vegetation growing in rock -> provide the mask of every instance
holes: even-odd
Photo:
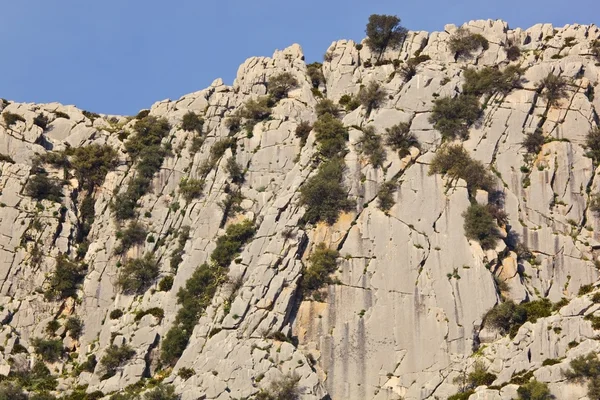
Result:
[[[318,102],[315,108],[316,113],[319,118],[327,114],[329,114],[336,118],[339,116],[339,109],[332,100],[328,99],[323,99]]]
[[[340,212],[351,208],[356,204],[349,200],[347,191],[342,182],[345,165],[343,159],[335,158],[321,165],[317,174],[308,180],[300,189],[300,204],[306,208],[306,212],[303,218],[304,222],[315,223],[319,221],[323,221],[331,225],[336,221]]]
[[[158,286],[159,291],[167,292],[171,290],[174,281],[174,277],[170,275],[168,275],[161,279]]]
[[[144,244],[147,236],[147,231],[144,225],[137,221],[131,221],[127,227],[124,231],[117,231],[117,237],[121,239],[120,243],[115,249],[115,254],[123,254],[136,245],[140,245]]]
[[[79,317],[73,316],[67,319],[65,323],[65,331],[68,332],[70,337],[74,339],[79,339],[79,338],[83,332],[84,323]]]
[[[100,359],[100,364],[103,368],[104,375],[102,379],[106,379],[115,375],[118,369],[135,355],[135,350],[127,344],[122,344],[121,346],[117,346],[113,344],[108,347],[106,351],[104,356]]]
[[[342,122],[333,117],[331,114],[328,113],[321,116],[314,124],[313,129],[315,133],[315,137],[318,144],[319,153],[325,158],[332,158],[342,154],[345,150],[348,133],[347,129]]]
[[[492,213],[489,209],[489,206],[484,206],[476,203],[470,205],[468,209],[463,213],[465,235],[468,239],[478,241],[484,250],[495,248],[499,235],[495,219]]]
[[[382,136],[377,134],[373,126],[368,126],[363,129],[363,135],[361,141],[361,147],[362,151],[369,159],[370,163],[374,168],[378,168],[382,167],[384,162],[386,158],[386,154],[384,149],[382,145]]]
[[[400,123],[386,129],[386,144],[392,148],[393,150],[398,152],[400,157],[404,157],[410,153],[409,149],[412,147],[420,147],[419,141],[414,134],[410,133],[410,125],[407,123]]]
[[[211,259],[215,264],[226,269],[236,256],[241,247],[254,235],[255,231],[253,222],[249,220],[244,220],[246,221],[236,224],[230,225],[227,229],[225,235],[219,237],[216,242],[216,247],[211,254]]]
[[[526,134],[523,143],[522,143],[525,148],[529,154],[538,154],[541,150],[545,142],[545,138],[543,134],[541,129],[538,128],[533,132]]]
[[[377,59],[380,59],[387,48],[397,48],[403,44],[407,34],[407,29],[400,25],[401,20],[397,16],[372,14],[369,19],[366,29],[366,33],[367,37],[366,42],[371,51],[377,54]]]
[[[421,63],[429,60],[431,58],[426,55],[419,55],[409,59],[406,63],[400,66],[399,72],[403,79],[407,82],[415,76],[417,72],[417,66]]]
[[[308,137],[313,127],[308,121],[302,121],[297,127],[295,131],[295,135],[300,139],[300,144],[302,148],[306,143]]]
[[[307,74],[311,81],[313,88],[318,88],[320,85],[325,83],[325,79],[322,70],[322,63],[315,62],[307,65]]]
[[[6,127],[10,127],[19,121],[24,122],[26,121],[25,118],[18,114],[13,113],[6,111],[2,114]]]
[[[586,136],[585,142],[584,146],[587,151],[586,155],[592,159],[595,165],[600,165],[600,127],[595,127],[590,130]]]
[[[227,162],[225,168],[229,175],[232,182],[236,184],[240,184],[244,182],[244,171],[242,167],[236,161],[234,157],[230,157]]]
[[[256,400],[300,400],[300,394],[299,385],[300,377],[294,375],[288,374],[279,379],[272,382],[269,388],[261,390],[256,396]]]
[[[444,139],[453,139],[458,137],[465,140],[468,136],[468,131],[471,125],[477,121],[480,117],[482,112],[478,99],[472,95],[461,95],[454,97],[444,97],[435,100],[431,115],[429,120],[442,135]]]
[[[62,340],[58,339],[52,339],[34,338],[32,341],[35,353],[41,357],[43,361],[50,362],[55,362],[59,360],[63,355],[64,351]]]
[[[511,338],[515,336],[519,328],[526,322],[536,322],[538,318],[549,317],[552,312],[552,303],[546,298],[519,304],[516,304],[511,300],[498,304],[489,311],[484,318],[484,325],[498,330],[503,334],[510,334]]]
[[[39,127],[43,129],[41,130],[46,130],[49,121],[48,117],[41,113],[39,113],[33,120],[34,125],[38,126]]]
[[[584,356],[580,356],[574,359],[570,363],[570,369],[563,372],[564,375],[567,380],[579,383],[587,381],[588,383],[588,397],[591,399],[596,399],[600,398],[600,361],[597,354],[592,352]]]
[[[28,396],[23,390],[23,389],[16,384],[12,382],[5,381],[0,383],[0,400],[28,400]]]
[[[267,86],[267,92],[277,101],[282,99],[288,96],[289,91],[297,87],[298,83],[297,79],[289,72],[283,72],[273,76],[269,80]]]
[[[510,61],[515,61],[519,59],[521,55],[521,51],[519,47],[515,45],[511,45],[506,49],[507,57]]]
[[[517,66],[511,65],[501,71],[497,68],[491,67],[485,67],[479,70],[473,68],[469,68],[464,71],[464,75],[465,81],[463,85],[463,93],[478,96],[485,94],[490,95],[498,92],[504,94],[506,94],[515,88],[520,87],[521,77],[524,70]]]
[[[204,186],[204,180],[202,180],[191,178],[187,178],[185,177],[181,179],[179,186],[179,191],[183,198],[188,202],[192,201],[193,199],[198,198],[202,195],[202,190]]]
[[[320,243],[309,257],[308,259],[309,267],[304,270],[302,284],[302,289],[305,295],[311,295],[326,285],[333,283],[333,281],[329,276],[337,269],[337,259],[339,256],[339,251],[329,249],[324,243]]]
[[[180,230],[177,236],[178,241],[178,245],[176,249],[172,253],[170,259],[170,267],[173,272],[177,272],[179,266],[183,260],[184,248],[186,243],[190,237],[190,226],[183,226]]]
[[[472,33],[467,29],[463,28],[458,28],[450,38],[449,43],[449,50],[454,53],[456,58],[466,58],[471,57],[473,52],[479,49],[487,50],[489,47],[489,43],[487,39],[481,35]]]
[[[60,203],[63,197],[62,188],[59,181],[53,178],[50,178],[45,171],[40,171],[29,179],[25,188],[25,194],[39,201],[44,200]]]
[[[386,213],[392,208],[395,203],[394,198],[394,194],[397,189],[397,183],[390,181],[383,183],[377,194],[378,200],[378,208]]]
[[[429,174],[444,174],[453,179],[462,179],[466,181],[470,193],[474,193],[476,189],[491,190],[494,184],[494,178],[481,162],[471,158],[466,150],[460,145],[443,145],[436,153],[430,165]]]
[[[379,108],[386,98],[386,92],[377,81],[370,81],[368,85],[361,87],[358,94],[358,99],[360,103],[366,110],[366,114],[370,115],[371,111],[375,109]]]
[[[158,386],[144,394],[144,400],[179,400],[180,396],[175,393],[175,389],[173,385],[167,384],[162,384],[161,382]]]
[[[273,99],[269,96],[263,96],[256,99],[249,99],[239,111],[239,116],[245,120],[244,127],[247,132],[251,132],[256,124],[267,119],[271,115],[273,103]]]
[[[74,148],[66,153],[71,156],[70,167],[74,169],[74,174],[81,187],[91,192],[96,187],[102,185],[108,172],[114,169],[118,164],[117,152],[110,145],[101,145],[94,144],[87,146]]]
[[[48,287],[45,293],[46,300],[62,300],[71,297],[75,297],[78,287],[83,282],[88,265],[70,261],[65,254],[57,256],[56,261],[55,269],[49,280]]]
[[[201,134],[205,121],[201,118],[195,113],[190,111],[184,115],[182,120],[182,124],[181,128],[186,131],[191,131],[189,132],[195,131],[196,133]]]
[[[339,104],[344,107],[344,109],[348,112],[352,111],[358,108],[361,104],[359,100],[356,96],[345,94],[339,99]]]
[[[550,106],[554,106],[558,105],[559,100],[568,96],[567,88],[568,82],[562,77],[554,75],[550,72],[539,84],[539,89],[543,98],[547,101]]]
[[[146,254],[143,258],[133,259],[128,259],[121,268],[121,270],[117,280],[117,284],[125,294],[141,294],[145,292],[158,276],[159,271],[157,262],[151,254]]]
[[[550,400],[555,398],[551,393],[549,389],[547,384],[537,381],[535,379],[521,386],[517,390],[519,400]]]

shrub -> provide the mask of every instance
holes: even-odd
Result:
[[[24,122],[26,121],[25,118],[18,114],[12,113],[7,111],[3,113],[3,118],[8,129],[8,127],[10,127],[19,121]]]
[[[324,221],[331,225],[337,220],[340,211],[347,210],[354,206],[354,202],[349,200],[347,191],[342,182],[345,165],[342,159],[333,159],[321,165],[317,174],[306,181],[306,182],[300,189],[300,204],[306,208],[306,212],[303,218],[305,222],[315,223],[319,221]]]
[[[358,95],[358,99],[363,107],[366,109],[366,114],[369,115],[373,109],[377,109],[384,101],[386,97],[386,92],[377,81],[371,81],[368,85],[360,88]]]
[[[240,115],[247,120],[246,125],[245,124],[247,130],[249,126],[253,127],[256,123],[266,119],[271,115],[271,106],[272,106],[270,98],[266,96],[264,96],[257,99],[249,99],[244,105],[240,112]]]
[[[337,118],[339,114],[339,109],[332,100],[328,99],[323,99],[318,102],[315,108],[316,113],[319,118],[327,114]]]
[[[519,47],[515,45],[512,45],[506,49],[507,57],[510,61],[515,61],[519,59],[521,55],[521,51]]]
[[[498,92],[506,94],[514,88],[519,87],[523,70],[516,66],[508,66],[502,71],[496,68],[490,67],[485,67],[479,71],[472,68],[466,69],[464,72],[465,83],[463,85],[463,93],[478,96],[485,94],[490,95]]]
[[[433,124],[435,129],[439,131],[445,139],[453,139],[458,136],[462,139],[467,139],[469,127],[478,120],[482,112],[477,97],[470,95],[460,95],[453,98],[449,97],[440,98],[435,100],[431,115],[429,121]]]
[[[123,311],[120,309],[115,309],[110,312],[109,317],[112,320],[118,319],[122,317],[123,315]]]
[[[144,293],[157,277],[159,272],[158,265],[151,254],[146,254],[143,258],[137,259],[128,259],[123,266],[117,280],[117,284],[125,294],[140,294]]]
[[[69,334],[70,337],[74,339],[79,339],[79,338],[83,332],[84,323],[83,322],[79,317],[69,317],[65,323],[65,329]]]
[[[559,100],[568,96],[567,88],[568,82],[562,77],[556,76],[550,73],[539,83],[539,87],[542,91],[541,94],[546,100],[550,106],[556,106]]]
[[[466,181],[468,189],[473,194],[477,189],[481,189],[489,191],[493,188],[494,182],[493,176],[489,173],[481,162],[471,159],[467,151],[460,145],[443,145],[436,153],[430,165],[429,174],[445,174],[454,179],[462,179]]]
[[[307,74],[311,81],[313,88],[318,88],[320,85],[325,83],[325,79],[322,70],[322,63],[315,62],[307,65]]]
[[[50,201],[60,203],[63,196],[62,188],[59,182],[55,179],[51,178],[50,179],[46,173],[39,173],[29,179],[25,188],[25,194],[39,201],[46,199]]]
[[[160,383],[159,385],[152,390],[144,394],[144,400],[179,400],[180,396],[175,394],[175,389],[173,385]]]
[[[143,317],[147,315],[151,315],[161,321],[164,317],[164,311],[162,308],[154,307],[149,309],[142,311],[137,312],[134,319],[136,321],[140,321]]]
[[[448,396],[448,400],[468,400],[471,395],[475,393],[475,391],[474,390],[470,390],[468,391],[467,391],[455,394],[449,397]]]
[[[352,111],[356,109],[361,105],[359,99],[355,96],[353,96],[346,94],[339,99],[339,104],[344,107],[344,109],[348,112]]]
[[[9,374],[9,378],[22,387],[30,391],[38,391],[43,393],[50,390],[56,390],[58,383],[55,377],[51,375],[50,371],[42,361],[36,361],[34,365],[30,370],[14,370]],[[46,397],[40,397],[40,399],[46,399]],[[1,394],[0,399],[4,399]]]
[[[600,127],[595,127],[590,130],[586,136],[586,138],[584,146],[587,151],[586,155],[592,159],[595,165],[600,165]]]
[[[594,40],[591,45],[591,52],[598,62],[600,62],[600,40]]]
[[[12,382],[6,381],[0,383],[0,400],[28,400],[28,395],[18,386]]]
[[[100,364],[103,368],[105,372],[105,377],[110,377],[115,375],[119,367],[120,367],[134,356],[136,352],[128,344],[124,344],[119,347],[113,344],[108,347],[106,351],[104,356],[100,359]]]
[[[466,58],[471,57],[472,53],[480,48],[486,51],[489,47],[489,41],[480,34],[474,34],[463,28],[459,28],[450,38],[449,45],[450,51],[454,53],[456,58]]]
[[[308,121],[302,121],[296,128],[295,133],[296,137],[300,138],[300,144],[302,148],[306,143],[308,137],[313,127]]]
[[[400,123],[386,129],[386,144],[391,147],[394,151],[398,151],[400,157],[403,157],[409,154],[410,147],[421,147],[415,135],[410,132],[410,125],[407,123]]]
[[[363,129],[362,144],[362,152],[367,155],[371,164],[374,168],[378,168],[382,167],[384,162],[386,158],[386,154],[384,149],[382,145],[382,137],[376,134],[374,126],[368,126]]]
[[[232,157],[228,159],[225,168],[229,174],[230,178],[233,183],[239,184],[243,183],[244,179],[244,172],[241,166],[236,162],[235,158]]]
[[[121,237],[121,241],[120,245],[115,248],[115,254],[123,254],[136,245],[140,245],[144,244],[147,235],[147,231],[145,227],[140,223],[136,221],[132,221],[124,231],[120,231],[116,234]]]
[[[270,78],[267,85],[267,92],[276,100],[280,100],[288,96],[289,91],[297,87],[298,83],[297,79],[289,72],[283,72]]]
[[[594,286],[591,284],[586,284],[588,285],[583,285],[579,288],[578,292],[578,296],[582,296],[590,293],[594,290]]]
[[[331,158],[339,155],[345,150],[346,142],[348,139],[348,132],[343,123],[335,118],[330,114],[324,114],[314,124],[313,129],[315,132],[315,137],[318,144],[319,152],[324,158]]]
[[[526,134],[525,138],[522,144],[524,146],[528,153],[533,154],[537,154],[541,151],[543,146],[545,142],[545,138],[540,127],[533,132]]]
[[[118,158],[117,153],[110,145],[101,145],[93,144],[88,146],[75,148],[68,153],[72,155],[70,165],[75,171],[75,176],[78,180],[81,186],[91,192],[96,186],[100,186],[103,182],[108,172],[114,169],[118,164]]]
[[[490,386],[496,380],[497,376],[491,373],[487,372],[486,368],[484,363],[480,361],[476,361],[473,367],[473,371],[469,374],[467,379],[468,383],[468,388],[475,388],[481,386]]]
[[[159,291],[167,292],[171,290],[174,281],[174,277],[170,275],[168,275],[161,279],[158,286]]]
[[[185,380],[189,379],[190,378],[196,374],[195,370],[191,368],[182,367],[184,368],[180,368],[178,372],[178,376]]]
[[[324,286],[333,282],[329,276],[331,273],[335,272],[337,265],[337,259],[339,256],[339,251],[328,249],[324,243],[320,243],[312,254],[308,258],[309,267],[305,271],[303,275],[302,287],[305,294],[309,294],[318,290]]]
[[[487,312],[484,318],[484,325],[498,330],[503,334],[509,333],[511,337],[515,336],[519,328],[526,322],[536,322],[538,318],[549,317],[552,311],[552,304],[548,299],[544,299],[523,303],[516,305],[513,301],[508,301],[498,304],[493,308]]]
[[[13,164],[15,163],[13,159],[8,155],[2,154],[0,152],[0,162],[5,162]]]
[[[404,80],[407,82],[415,76],[417,72],[417,66],[421,63],[426,61],[430,59],[430,57],[426,55],[419,55],[409,59],[405,64],[400,67],[400,73]]]
[[[540,382],[536,380],[533,380],[523,385],[517,389],[518,396],[519,400],[550,400],[555,398],[552,396],[547,384]]]
[[[183,198],[188,202],[192,201],[193,199],[198,198],[202,195],[202,190],[204,186],[204,180],[202,180],[191,178],[182,178],[179,185],[179,191]]]
[[[401,20],[397,16],[372,14],[369,19],[366,29],[367,38],[366,41],[367,46],[375,53],[378,53],[377,59],[380,59],[382,55],[388,47],[392,48],[396,48],[402,45],[407,35],[407,29],[400,25]]]
[[[226,229],[226,234],[217,238],[216,246],[211,255],[211,260],[216,264],[226,269],[236,256],[241,247],[255,234],[255,228],[253,222],[249,220],[246,220],[240,223],[231,225]]]
[[[33,120],[34,125],[38,126],[39,127],[43,129],[41,130],[46,130],[47,126],[49,122],[48,117],[41,113],[39,113]]]
[[[261,390],[256,396],[256,400],[300,400],[300,393],[298,385],[300,378],[297,376],[288,374],[278,380],[272,382],[267,390]]]
[[[66,255],[62,254],[56,258],[56,262],[55,269],[49,281],[48,288],[45,292],[45,296],[47,300],[62,300],[67,298],[76,296],[77,288],[83,282],[88,265],[75,262],[69,260]]]
[[[40,338],[34,338],[32,341],[35,353],[39,355],[44,361],[49,362],[55,362],[59,360],[62,356],[64,351],[62,340],[58,339],[52,339],[48,340]]]
[[[378,199],[378,205],[379,209],[386,213],[392,208],[395,203],[393,194],[397,189],[397,183],[389,181],[384,183],[383,183],[377,195]]]
[[[499,235],[495,220],[488,206],[484,206],[476,203],[470,205],[463,215],[465,219],[464,224],[465,235],[468,239],[478,241],[483,249],[491,249],[495,248]]]
[[[588,397],[591,399],[598,399],[600,394],[600,361],[597,354],[592,352],[584,356],[580,356],[574,359],[570,363],[570,369],[566,371],[563,371],[563,375],[570,381],[578,383],[588,380]]]
[[[55,110],[54,113],[57,119],[59,118],[70,119],[70,116],[66,113],[59,111]]]
[[[242,120],[241,116],[237,113],[234,113],[228,117],[225,121],[225,125],[230,131],[231,132],[238,132],[240,129],[242,124]]]
[[[135,117],[135,119],[142,119],[146,117],[150,114],[150,110],[146,109],[138,112],[138,113]]]
[[[190,226],[183,226],[180,231],[178,235],[178,247],[172,252],[170,260],[170,267],[173,272],[176,272],[180,263],[182,262],[183,258],[182,256],[184,252],[184,248],[186,243],[189,238]]]
[[[185,131],[194,131],[201,135],[203,127],[205,121],[195,113],[190,111],[184,115],[182,120],[182,124],[181,128]]]

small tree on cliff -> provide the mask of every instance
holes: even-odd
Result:
[[[408,32],[407,29],[400,25],[401,20],[397,16],[372,14],[369,18],[369,21],[366,27],[367,38],[366,43],[373,52],[378,53],[377,59],[379,60],[384,52],[388,47],[393,48],[399,47],[404,41]]]

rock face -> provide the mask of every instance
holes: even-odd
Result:
[[[19,364],[34,360],[34,338],[48,337],[47,323],[77,315],[84,323],[83,334],[76,340],[59,328],[55,333],[75,355],[52,364],[51,371],[60,371],[59,389],[68,391],[82,384],[107,396],[150,377],[165,379],[185,400],[251,398],[285,375],[297,376],[302,399],[445,399],[459,390],[458,379],[480,359],[497,378],[492,388],[480,387],[469,399],[512,399],[519,385],[510,382],[516,371],[530,371],[560,399],[579,399],[587,396],[584,385],[565,382],[562,372],[573,358],[600,349],[597,333],[588,318],[599,307],[587,296],[577,297],[581,287],[597,282],[600,220],[590,208],[593,194],[600,190],[597,172],[583,145],[586,135],[598,122],[600,67],[591,49],[600,32],[596,26],[569,25],[557,30],[547,24],[512,31],[503,21],[472,21],[463,27],[488,39],[489,47],[458,60],[448,46],[457,26],[446,26],[445,32],[410,32],[401,49],[386,51],[381,60],[408,61],[415,53],[428,56],[409,80],[404,79],[392,62],[377,63],[367,46],[344,40],[332,43],[322,68],[325,81],[313,87],[300,46],[294,45],[267,58],[250,58],[239,69],[233,87],[217,80],[208,88],[173,101],[164,100],[151,106],[149,116],[164,117],[172,127],[162,143],[172,149],[139,202],[139,221],[148,230],[148,239],[121,255],[117,250],[125,224],[116,221],[111,203],[133,183],[137,171],[123,144],[138,119],[87,113],[72,106],[4,102],[2,112],[20,115],[22,120],[0,126],[1,174],[0,243],[1,337],[0,374],[6,375]],[[463,144],[472,157],[494,171],[507,219],[502,240],[495,249],[487,250],[464,236],[463,214],[471,203],[465,182],[429,174],[429,166],[443,139],[429,121],[435,98],[459,94],[465,67],[520,65],[525,71],[521,87],[485,99],[484,113]],[[295,132],[301,122],[317,120],[315,108],[321,95],[336,102],[371,82],[378,82],[387,93],[381,105],[370,113],[362,106],[339,116],[349,129],[344,183],[357,207],[341,214],[334,225],[301,223],[305,210],[299,203],[299,189],[317,171],[315,132],[311,132],[305,145]],[[39,155],[92,144],[109,145],[117,151],[119,163],[93,192],[94,214],[85,249],[78,254],[88,269],[76,296],[60,301],[47,301],[43,293],[61,255],[77,259],[83,195],[76,180],[62,180],[63,203],[30,198],[25,187],[35,173],[34,159]],[[228,276],[195,326],[182,356],[173,366],[160,365],[159,354],[165,335],[176,322],[179,290],[209,256],[228,226],[244,219],[254,220],[257,231],[228,268]],[[512,339],[481,325],[484,315],[505,296],[518,303],[546,298],[555,303],[564,298],[572,301],[548,317],[525,323]],[[232,135],[227,122],[250,99],[266,94],[269,79],[286,71],[299,84],[274,106],[269,118]],[[374,168],[363,153],[361,129],[371,125],[379,135],[402,121],[422,144],[401,157],[387,146],[384,167]],[[302,296],[300,287],[309,256],[320,242],[339,251],[338,267],[319,301]],[[137,295],[124,295],[116,283],[123,263],[151,252],[159,264],[159,277],[147,292]],[[100,363],[92,371],[71,373],[92,354],[100,361],[111,345],[128,344],[136,353],[107,378]],[[540,96],[539,83],[549,72],[569,80],[566,95],[553,105]],[[192,111],[204,119],[201,146],[191,149],[196,133],[182,129],[182,117]],[[394,205],[386,214],[378,208],[377,193],[387,181],[398,181]],[[532,159],[522,145],[526,135],[538,130],[546,138],[541,151]],[[189,200],[180,192],[181,179],[202,179],[202,196]],[[214,144],[229,137],[237,143],[205,170]],[[236,186],[243,197],[236,215],[224,216],[224,203]],[[244,169],[244,183],[233,183],[227,165],[232,158]],[[158,282],[167,275],[175,278],[170,290],[159,290]],[[511,62],[506,53],[511,44],[519,47],[522,55]],[[155,307],[164,311],[164,317],[137,314]],[[176,251],[183,257],[175,272],[169,260]],[[33,122],[40,113],[49,119],[45,130]],[[530,258],[517,254],[515,242],[530,250]],[[189,226],[189,238],[181,243],[176,234]],[[64,179],[61,168],[47,168],[49,175]],[[487,203],[488,192],[479,192],[476,201]],[[542,365],[546,359],[560,359],[560,364]],[[182,368],[195,370],[191,377],[179,373]],[[14,354],[17,343],[29,353]],[[501,294],[495,281],[507,283]],[[124,313],[117,319],[110,313],[118,309]]]

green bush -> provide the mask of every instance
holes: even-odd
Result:
[[[94,144],[87,146],[74,148],[66,154],[73,156],[70,165],[75,171],[75,176],[79,182],[81,187],[86,188],[90,193],[96,187],[102,184],[108,172],[114,169],[118,164],[118,156],[116,151],[110,145],[100,145]]]
[[[103,378],[107,378],[115,375],[119,367],[120,367],[129,360],[135,355],[135,351],[128,344],[124,344],[119,347],[113,344],[108,347],[106,351],[104,356],[101,358],[100,363],[104,370],[105,374]]]
[[[49,370],[44,363],[44,362],[36,360],[34,366],[29,370],[14,370],[10,372],[9,379],[11,380],[19,386],[30,391],[35,391],[43,393],[46,391],[56,390],[58,383],[56,378],[52,376]],[[44,399],[47,397],[40,397],[40,399]],[[0,395],[0,399],[4,398]]]
[[[185,131],[189,131],[190,132],[194,131],[201,135],[203,127],[204,123],[205,123],[203,119],[199,117],[196,113],[190,111],[184,115],[182,120],[182,124],[181,128]]]
[[[552,304],[548,299],[544,299],[518,304],[518,305],[510,300],[499,304],[486,313],[484,320],[484,325],[498,330],[503,334],[509,333],[511,337],[515,336],[519,328],[526,322],[536,323],[537,319],[550,316],[552,312]]]
[[[551,393],[549,389],[547,384],[536,381],[538,380],[533,380],[523,385],[517,389],[518,397],[519,400],[550,400],[555,398]]]
[[[404,64],[400,68],[400,74],[406,82],[407,82],[415,76],[417,72],[417,66],[421,63],[429,60],[431,58],[426,55],[418,55],[418,56],[411,58]]]
[[[271,77],[270,78],[267,85],[267,93],[271,96],[276,100],[280,100],[288,96],[289,91],[297,87],[298,83],[297,79],[289,72],[284,72]]]
[[[378,200],[378,208],[386,213],[392,208],[395,203],[394,198],[394,194],[397,189],[397,183],[390,181],[383,183],[377,194]]]
[[[76,297],[76,293],[79,286],[84,280],[88,265],[75,262],[69,260],[66,255],[62,254],[56,258],[55,269],[49,280],[48,288],[45,292],[45,298],[48,300],[63,300],[70,297]]]
[[[244,182],[244,172],[242,168],[236,161],[234,157],[228,158],[225,168],[229,174],[230,178],[233,183],[240,184]]]
[[[380,107],[387,97],[386,92],[377,81],[372,81],[366,86],[362,86],[359,91],[358,96],[357,96],[360,103],[366,110],[366,114],[370,115],[371,111]]]
[[[44,361],[49,362],[55,362],[59,360],[63,355],[64,351],[62,340],[58,339],[52,339],[34,338],[32,341],[35,353],[39,355]]]
[[[458,137],[465,140],[468,136],[469,127],[480,118],[482,111],[477,97],[470,95],[460,95],[455,97],[445,97],[435,100],[431,115],[429,120],[442,135],[444,139],[453,139]]]
[[[6,111],[3,114],[3,118],[7,127],[10,127],[19,121],[24,122],[26,121],[25,118],[18,114],[13,113]]]
[[[545,138],[540,127],[533,132],[526,134],[523,144],[528,153],[533,154],[537,154],[541,151],[543,146],[545,142]]]
[[[143,317],[147,315],[151,315],[156,318],[160,321],[164,318],[164,311],[162,308],[154,307],[149,309],[137,312],[134,319],[136,321],[140,321]]]
[[[28,400],[28,395],[18,386],[11,382],[5,381],[0,383],[0,400]]]
[[[306,210],[303,220],[310,223],[315,223],[319,221],[324,221],[331,225],[337,220],[340,211],[349,210],[356,204],[348,199],[348,193],[342,182],[345,165],[343,159],[333,159],[321,165],[317,174],[306,181],[306,182],[300,189],[300,205],[304,206]]]
[[[592,159],[595,166],[600,164],[600,127],[594,127],[587,133],[585,142],[584,146],[587,151],[586,155]]]
[[[338,120],[330,114],[323,114],[314,124],[313,129],[315,133],[315,137],[318,144],[319,152],[324,158],[332,158],[341,154],[345,151],[346,146],[346,142],[348,139],[348,133],[347,129],[342,122]]]
[[[54,113],[57,119],[59,118],[70,119],[70,116],[66,113],[59,111],[55,110]]]
[[[460,145],[443,145],[436,153],[430,165],[429,174],[445,174],[453,179],[462,179],[466,181],[469,192],[474,193],[477,189],[481,189],[489,191],[493,188],[494,182],[493,177],[481,162],[472,159],[464,148]]]
[[[256,400],[300,400],[300,394],[299,385],[300,377],[288,374],[279,379],[272,382],[268,389],[261,390],[256,396]]]
[[[498,68],[490,67],[485,67],[479,70],[472,68],[466,69],[464,72],[465,81],[463,85],[463,93],[478,96],[485,94],[491,95],[497,92],[505,94],[509,93],[512,89],[520,87],[521,77],[524,71],[519,67],[510,65],[501,72]]]
[[[49,122],[48,117],[41,113],[39,113],[33,120],[34,125],[35,125],[41,128],[45,131]]]
[[[145,292],[158,276],[159,270],[157,263],[151,254],[146,254],[143,258],[137,259],[128,259],[122,267],[117,280],[117,284],[125,294],[141,294]]]
[[[562,77],[556,76],[550,73],[539,83],[539,90],[543,90],[541,92],[542,97],[547,101],[550,106],[554,106],[558,105],[559,100],[568,96],[567,88],[568,82]]]
[[[182,178],[179,185],[179,191],[183,198],[188,202],[192,201],[192,200],[201,196],[205,181],[197,179],[191,178]]]
[[[115,254],[123,254],[133,247],[137,245],[142,245],[145,243],[146,237],[148,233],[144,225],[136,221],[131,221],[127,227],[124,231],[118,231],[116,236],[121,238],[121,244],[115,248]]]
[[[386,129],[386,144],[391,147],[394,151],[398,151],[400,157],[404,157],[410,153],[410,147],[415,147],[419,148],[420,146],[419,142],[414,134],[410,133],[410,125],[407,123],[400,123]]]
[[[122,317],[123,315],[123,311],[120,309],[115,309],[110,312],[109,317],[112,320],[118,319]]]
[[[363,129],[363,135],[361,140],[361,144],[362,152],[368,157],[371,164],[374,168],[378,168],[382,167],[386,159],[386,154],[384,149],[382,145],[382,139],[381,135],[376,134],[374,126],[368,126]]]
[[[242,118],[238,112],[235,112],[229,116],[225,121],[225,125],[229,130],[232,133],[238,132],[241,128],[242,124]]]
[[[196,374],[195,370],[191,368],[182,367],[184,368],[180,368],[178,372],[178,376],[185,380],[189,379],[190,378]]]
[[[150,114],[150,110],[146,109],[138,112],[138,113],[135,117],[135,119],[142,119],[146,117]]]
[[[469,390],[464,392],[463,392],[452,395],[449,398],[448,396],[448,400],[468,400],[471,395],[475,393],[475,391],[473,390]]]
[[[332,100],[328,99],[323,99],[318,102],[315,108],[316,113],[319,118],[328,114],[336,118],[339,116],[339,109]]]
[[[519,59],[521,55],[521,51],[519,47],[515,45],[512,45],[506,49],[507,57],[510,61],[515,61]]]
[[[468,209],[463,214],[465,235],[468,239],[478,241],[484,250],[495,248],[499,235],[495,220],[488,206],[484,206],[476,203],[470,205]]]
[[[590,293],[594,290],[594,286],[591,284],[586,284],[588,285],[583,285],[579,288],[578,292],[578,296],[582,296]]]
[[[190,230],[190,226],[183,226],[178,234],[178,247],[172,252],[170,260],[170,267],[173,272],[177,272],[178,267],[183,260],[184,247],[190,236],[189,234]]]
[[[174,277],[170,275],[163,277],[160,281],[158,287],[159,291],[167,292],[170,291],[173,285],[174,281]]]
[[[61,184],[55,179],[51,178],[50,179],[46,173],[39,173],[33,176],[29,179],[25,188],[25,194],[28,196],[40,201],[45,199],[53,202],[60,203],[63,196]]]
[[[348,112],[352,111],[358,108],[361,104],[357,96],[353,96],[346,94],[339,99],[339,104],[344,107],[344,109]]]
[[[144,396],[144,400],[179,400],[180,396],[175,394],[175,389],[173,385],[165,384],[160,383],[159,385],[152,390],[145,393]]]
[[[297,127],[295,131],[295,133],[296,137],[300,138],[300,144],[303,148],[306,143],[308,137],[313,128],[313,126],[307,121],[302,121]]]
[[[216,264],[226,269],[236,256],[241,247],[255,234],[255,228],[253,222],[249,220],[246,220],[240,223],[231,225],[226,229],[226,234],[217,238],[216,247],[211,254],[211,260]]]
[[[401,20],[397,16],[372,14],[369,19],[366,29],[367,38],[366,40],[366,44],[374,53],[378,53],[377,59],[380,59],[387,48],[397,48],[403,44],[407,34],[407,29],[400,25]]]
[[[471,57],[472,53],[480,48],[486,51],[489,47],[489,41],[480,34],[473,34],[464,28],[460,28],[450,37],[449,46],[450,51],[454,53],[456,58],[466,58]]]
[[[580,356],[574,359],[570,363],[570,369],[562,372],[567,380],[577,382],[575,383],[580,383],[586,380],[588,381],[588,397],[591,399],[600,399],[600,361],[597,354],[592,352],[584,356]]]
[[[307,65],[307,74],[312,84],[313,88],[318,88],[320,85],[325,83],[325,79],[322,70],[322,63],[315,62]]]
[[[251,130],[255,124],[266,119],[270,116],[272,111],[271,108],[273,104],[271,98],[267,96],[263,96],[256,99],[249,99],[244,105],[240,111],[240,116],[246,120],[245,127],[247,130]]]
[[[82,320],[78,317],[70,317],[66,320],[65,325],[65,329],[69,334],[70,337],[74,339],[79,339],[83,332],[84,324]]]
[[[309,257],[308,260],[309,266],[305,271],[303,275],[302,286],[303,292],[308,295],[333,282],[330,276],[337,268],[337,259],[339,256],[339,251],[328,249],[325,243],[320,243]]]

